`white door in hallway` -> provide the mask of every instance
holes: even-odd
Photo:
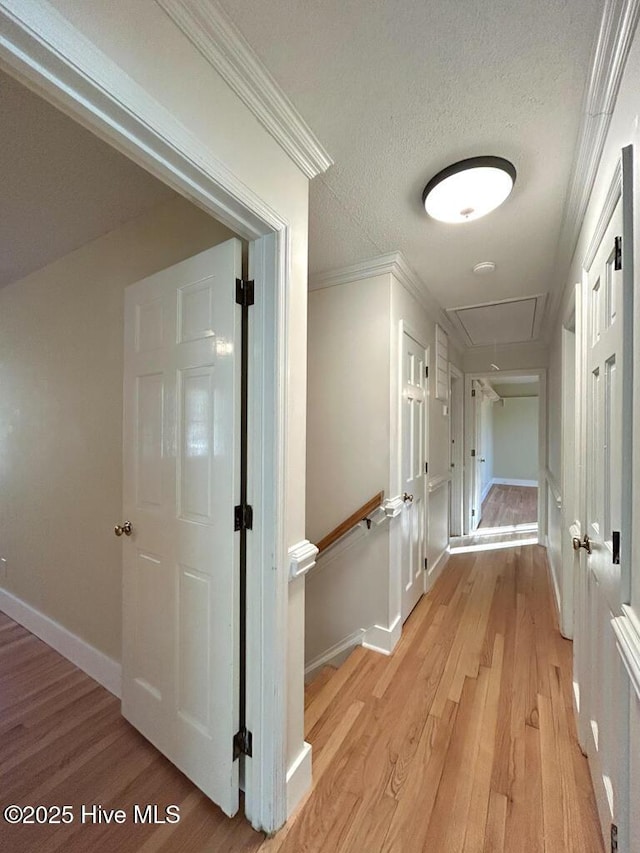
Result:
[[[471,410],[473,433],[471,455],[468,461],[471,472],[471,498],[469,532],[475,531],[481,522],[482,512],[482,474],[483,446],[484,440],[482,426],[482,385],[476,380],[472,380]]]
[[[427,393],[426,375],[427,354],[424,348],[405,332],[403,336],[401,421],[402,431],[402,483],[404,502],[402,517],[402,617],[404,622],[424,592],[425,586],[426,520]]]
[[[241,275],[241,243],[235,238],[128,287],[125,297],[124,461],[124,518],[132,524],[132,535],[123,535],[123,683],[122,710],[125,717],[230,816],[238,810],[238,762],[233,760],[232,739],[238,727],[238,607],[239,541],[234,531],[233,510],[240,491],[239,407],[240,403],[240,308],[235,303],[235,279]]]
[[[619,822],[620,787],[623,783],[621,747],[624,741],[622,705],[623,677],[611,619],[620,613],[622,598],[619,536],[622,529],[624,476],[623,461],[624,397],[623,374],[623,308],[625,299],[622,265],[623,201],[620,197],[585,272],[582,300],[583,312],[581,357],[583,365],[584,468],[583,523],[582,534],[588,536],[592,553],[583,552],[577,588],[575,640],[577,696],[579,700],[580,730],[582,744],[588,755],[604,835],[608,838],[611,824]]]

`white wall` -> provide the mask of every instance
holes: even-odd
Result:
[[[389,373],[390,367],[389,278],[385,275],[309,292],[307,442],[307,537],[316,543],[380,490],[388,494],[389,446]]]
[[[0,477],[3,510],[0,516],[0,555],[6,558],[7,573],[0,583],[7,590],[118,662],[121,656],[121,543],[113,534],[113,526],[122,520],[122,404],[124,287],[233,236],[229,230],[179,196],[162,205],[22,279],[0,290]]]
[[[512,479],[532,481],[538,481],[538,426],[539,406],[537,397],[505,398],[493,406],[493,477],[497,479]]]
[[[316,542],[382,489],[388,499],[401,495],[401,478],[398,454],[399,428],[400,325],[403,320],[417,340],[430,350],[433,365],[436,321],[393,274],[386,273],[309,292],[307,508],[307,534]],[[379,626],[383,632],[392,627],[400,612],[399,552],[397,535],[402,521],[397,517],[367,532],[360,530],[322,556],[308,577],[306,609],[306,657],[310,663],[357,632]],[[437,480],[449,474],[449,419],[441,402],[435,399],[435,370],[431,370],[429,384],[429,478]],[[448,487],[446,482],[428,499],[429,537],[426,554],[431,567],[437,564],[448,544]],[[459,364],[461,359],[452,345],[449,354]]]

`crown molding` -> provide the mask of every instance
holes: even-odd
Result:
[[[544,324],[546,341],[550,341],[559,307],[564,294],[566,272],[575,251],[604,148],[622,78],[640,15],[640,0],[605,0],[598,35],[595,42],[589,80],[585,94],[573,168],[567,193],[555,264],[562,278],[552,298],[548,301]]]
[[[464,351],[467,346],[445,311],[432,295],[424,283],[410,266],[400,251],[381,255],[365,261],[315,275],[309,276],[309,290],[316,290],[328,288],[382,275],[392,274],[405,289],[422,305],[436,323],[440,324],[453,341],[455,346]]]
[[[257,56],[242,34],[215,0],[155,0],[159,5],[251,111],[308,178],[312,178],[325,171],[334,163],[332,159]]]

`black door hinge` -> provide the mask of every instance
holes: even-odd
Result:
[[[612,531],[612,560],[613,564],[618,565],[620,564],[620,531]]]
[[[476,395],[476,390],[474,389],[472,389],[471,394],[472,397],[475,397]]]
[[[476,511],[475,513],[475,509],[472,509],[471,514],[472,517],[475,517]]]
[[[236,303],[242,306],[250,306],[254,305],[254,294],[255,290],[254,285],[254,280],[245,280],[237,278],[236,281]]]
[[[242,727],[233,737],[233,760],[238,759],[241,755],[252,756],[252,732]]]
[[[473,449],[471,451],[471,457],[475,457],[476,455],[476,451],[477,450]]]
[[[427,571],[428,565],[428,561],[426,557],[424,559],[424,570]]]
[[[253,514],[252,506],[245,504],[234,506],[234,531],[248,530],[252,530]]]
[[[428,462],[425,462],[425,473],[428,473]]]
[[[617,271],[622,269],[622,236],[616,236],[614,244],[614,269]]]
[[[428,378],[429,374],[429,368],[427,364],[425,367],[425,377]]]
[[[617,825],[611,823],[611,853],[617,853],[618,849],[618,830]]]

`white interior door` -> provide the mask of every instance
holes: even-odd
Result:
[[[618,541],[622,518],[623,376],[623,275],[618,263],[623,225],[622,204],[619,200],[585,278],[583,339],[585,420],[586,424],[584,522],[582,531],[588,538],[593,553],[584,552],[580,569],[582,577],[576,588],[578,609],[575,640],[580,688],[580,728],[588,756],[604,835],[608,838],[611,823],[617,823],[620,777],[621,703],[614,700],[621,695],[622,681],[611,619],[619,614],[621,605],[621,571]]]
[[[471,500],[469,529],[471,533],[476,530],[480,524],[482,511],[482,471],[481,467],[482,451],[482,399],[481,386],[478,381],[472,380],[471,412],[472,422],[472,441],[471,456],[469,461],[471,473]]]
[[[426,390],[426,353],[424,348],[405,332],[403,336],[402,379],[402,485],[405,503],[402,518],[402,618],[404,622],[424,592],[425,584],[426,515],[426,451],[427,447],[426,422],[427,395]]]
[[[123,715],[230,816],[238,810],[238,762],[233,760],[233,737],[238,727],[238,596],[239,552],[233,512],[240,490],[239,420],[240,390],[240,308],[235,303],[235,279],[241,275],[241,242],[235,238],[128,287],[125,298],[124,460],[124,518],[132,524],[132,535],[123,537]]]

